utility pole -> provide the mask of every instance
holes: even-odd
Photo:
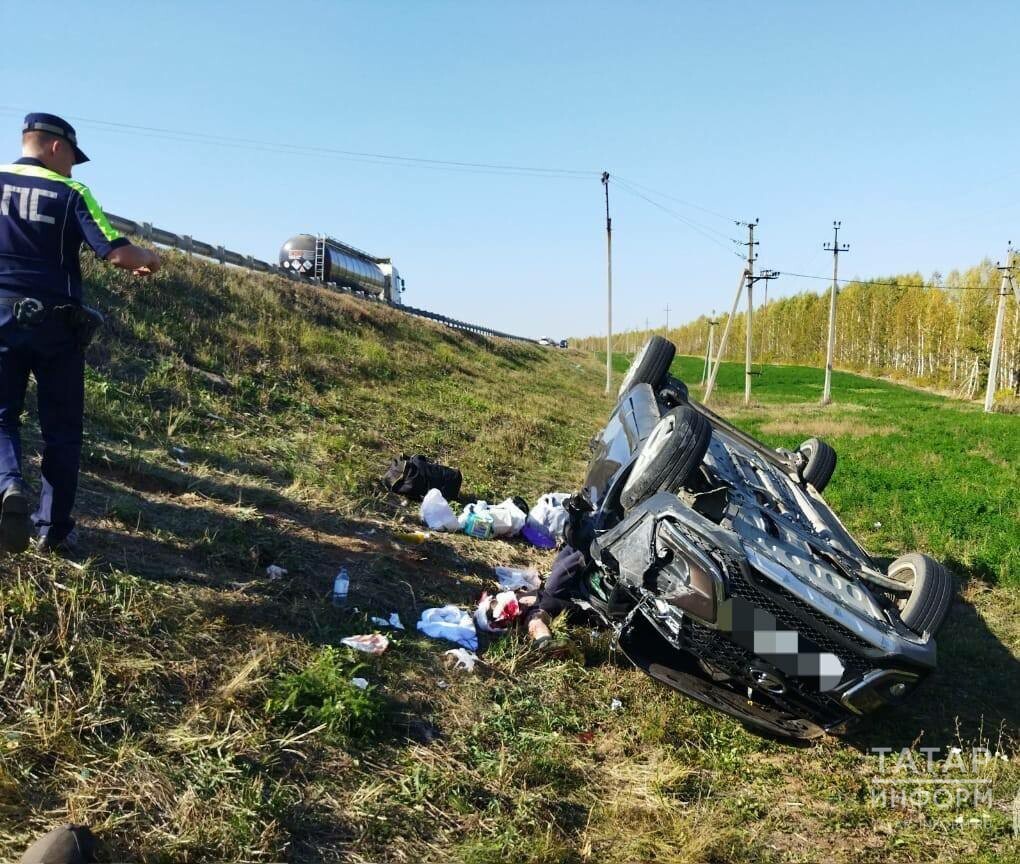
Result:
[[[709,328],[709,332],[706,351],[706,356],[701,385],[705,386],[708,380],[714,342],[714,331],[718,322],[715,318],[715,311],[713,308],[712,317],[708,320]]]
[[[670,306],[668,304],[665,308],[665,334],[668,339],[669,323],[669,314],[671,310]]]
[[[745,359],[745,404],[749,404],[751,395],[752,357],[753,298],[754,272],[754,263],[757,257],[755,248],[758,244],[754,239],[754,230],[760,220],[756,219],[752,222],[744,223],[748,230],[749,239],[746,244],[748,251],[746,268],[747,290],[747,303]]]
[[[762,269],[758,276],[754,277],[754,281],[763,281],[765,284],[763,302],[763,314],[767,312],[767,302],[768,282],[779,277],[779,272],[771,269]],[[767,334],[763,322],[763,341],[764,345],[762,350],[763,358],[766,354],[767,342]],[[764,358],[762,362],[764,365]]]
[[[1007,296],[1011,287],[1015,293],[1017,289],[1013,282],[1013,258],[1014,252],[1011,243],[1008,248],[1005,265],[996,265],[1002,274],[989,368],[984,407],[984,411],[988,413],[993,411],[994,396],[997,384],[999,362],[1001,351]],[[1020,302],[1020,293],[1017,300]]]
[[[823,406],[831,403],[831,377],[834,358],[834,349],[836,329],[836,308],[838,288],[838,260],[840,252],[849,252],[849,245],[845,243],[841,245],[838,240],[838,235],[841,225],[841,221],[833,221],[834,239],[831,244],[827,243],[823,244],[823,249],[833,253],[833,277],[830,300],[826,362],[823,393],[821,402]]]
[[[721,359],[725,353],[729,335],[746,279],[749,277],[746,267],[740,275],[730,314],[723,331],[718,351],[710,373],[704,396],[702,401],[707,404],[713,392],[721,363]]]
[[[606,393],[610,394],[612,387],[612,248],[611,221],[609,207],[609,173],[604,171],[601,176],[601,182],[605,190],[607,253],[607,326],[606,349],[607,356],[606,361]]]

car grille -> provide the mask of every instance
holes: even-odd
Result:
[[[763,665],[761,659],[732,641],[724,634],[699,623],[687,616],[683,623],[683,635],[692,653],[744,685],[751,684],[748,677],[750,667]],[[796,676],[783,677],[788,690],[782,695],[760,693],[760,697],[798,716],[806,716],[824,726],[830,726],[846,718],[847,712],[838,699],[805,686]]]
[[[724,562],[729,595],[740,597],[772,615],[782,628],[796,631],[803,640],[813,644],[818,650],[836,655],[844,667],[844,680],[859,678],[872,669],[874,665],[846,644],[832,637],[829,632],[836,631],[851,645],[859,649],[876,650],[837,622],[821,622],[817,613],[805,603],[784,590],[780,598],[749,581],[737,560],[726,556]],[[725,633],[706,627],[685,615],[683,634],[695,654],[739,681],[749,684],[748,671],[752,665],[761,665],[763,660],[730,639]],[[783,676],[788,691],[781,696],[768,696],[771,700],[793,711],[811,710],[817,720],[825,725],[837,722],[846,716],[846,710],[837,697],[821,692],[795,676]]]
[[[829,633],[838,633],[844,640],[860,650],[874,652],[875,648],[848,629],[834,621],[827,619],[822,623],[818,611],[794,595],[781,589],[774,594],[748,581],[737,561],[727,560],[726,570],[729,593],[747,600],[755,606],[772,614],[784,628],[797,631],[802,637],[812,642],[822,651],[838,656],[846,671],[856,676],[870,670],[873,664],[842,642],[832,637]],[[794,606],[799,611],[795,613],[788,606]]]

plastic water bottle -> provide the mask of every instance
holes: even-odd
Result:
[[[349,588],[349,574],[347,568],[341,568],[335,577],[333,585],[332,600],[334,606],[341,606],[345,604],[347,599]]]

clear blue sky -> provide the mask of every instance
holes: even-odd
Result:
[[[949,270],[1001,255],[1007,239],[1020,239],[1019,7],[1016,3],[862,2],[851,4],[773,2],[597,3],[588,2],[54,3],[41,15],[31,4],[0,0],[6,45],[0,56],[0,126],[15,157],[24,110],[43,110],[78,118],[79,140],[94,160],[76,171],[108,210],[274,261],[284,239],[300,231],[325,232],[394,261],[407,281],[406,303],[532,336],[604,332],[604,215],[598,172],[603,169],[732,218],[760,218],[760,266],[824,275],[832,262],[820,249],[837,217],[853,250],[840,264],[845,276]],[[661,323],[668,302],[674,323],[729,304],[741,263],[727,249],[619,187],[612,190],[617,329]],[[90,121],[130,124],[296,145],[437,159],[590,170],[590,178],[514,176],[422,168],[151,136]],[[664,198],[658,201],[722,235],[737,236],[727,220]],[[769,288],[777,295],[825,285],[785,278]]]

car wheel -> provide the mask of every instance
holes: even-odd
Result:
[[[654,335],[641,348],[630,365],[618,392],[619,399],[634,386],[641,383],[648,383],[656,390],[666,377],[675,355],[675,346],[665,338]]]
[[[670,409],[689,402],[689,394],[687,386],[683,381],[670,375],[667,375],[664,383],[658,392],[659,399]]]
[[[897,598],[897,605],[901,619],[905,626],[919,635],[936,633],[942,624],[952,602],[954,591],[953,579],[948,570],[929,556],[918,553],[910,553],[895,560],[888,569],[889,578],[903,585],[903,595]]]
[[[820,494],[828,484],[835,470],[837,458],[835,450],[825,442],[817,438],[811,438],[801,444],[798,449],[804,460],[800,473],[803,481],[813,486]]]
[[[712,431],[709,421],[689,405],[681,405],[663,416],[643,444],[621,494],[621,503],[628,510],[658,490],[678,491],[702,462],[710,442]]]

